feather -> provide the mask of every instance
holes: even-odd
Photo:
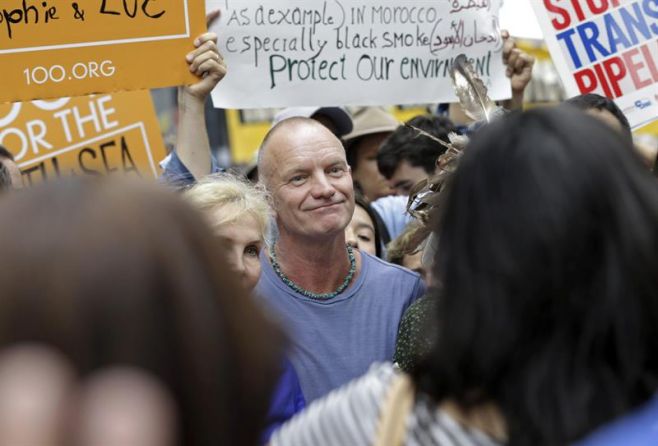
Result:
[[[464,54],[460,54],[455,58],[450,72],[455,92],[466,115],[476,121],[481,121],[490,122],[493,114],[497,107],[494,101],[489,98],[487,89],[482,80],[478,77],[469,61]]]
[[[418,136],[424,136],[432,140],[449,149],[452,148],[450,144],[431,134],[419,128],[404,122],[404,126],[409,129],[413,130],[414,132],[418,133]]]
[[[436,227],[455,171],[468,141],[468,137],[452,133],[448,135],[449,142],[445,142],[431,134],[413,126],[405,124],[409,128],[416,132],[418,136],[426,137],[447,148],[436,160],[436,173],[429,178],[418,182],[410,191],[406,209],[416,220],[416,224],[408,228],[404,237],[398,244],[397,249],[404,253],[410,253],[416,250],[424,243],[428,252],[424,256],[424,261],[433,257],[433,253],[436,249],[436,236],[432,234],[432,229]],[[456,94],[467,116],[476,121],[488,123],[504,112],[488,97],[487,88],[475,72],[466,57],[462,54],[455,58],[451,71],[451,76]]]

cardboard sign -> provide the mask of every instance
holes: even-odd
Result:
[[[502,60],[502,44],[498,24],[498,12],[502,0],[456,0],[446,1],[424,0],[285,0],[272,1],[256,0],[208,0],[209,8],[221,8],[221,19],[212,30],[219,34],[219,47],[228,65],[228,74],[212,95],[215,107],[234,108],[279,107],[299,105],[374,105],[456,101],[449,75],[452,62],[458,54],[467,54],[494,99],[510,98],[510,82],[505,76]]]
[[[85,95],[84,94],[171,86],[195,82],[185,62],[185,55],[193,49],[192,40],[205,31],[205,12],[203,2],[188,0],[3,0],[0,4],[0,65],[2,69],[2,88],[0,92],[0,102]]]
[[[531,1],[545,34],[546,41],[569,96],[590,93],[597,93],[613,99],[626,115],[632,127],[636,128],[658,118],[658,0],[573,0],[567,1],[553,0]]]
[[[110,174],[133,175],[145,178],[155,178],[160,174],[157,162],[165,156],[165,150],[149,91],[136,91],[104,95],[99,95],[71,98],[63,98],[51,101],[38,100],[31,102],[0,104],[0,144],[12,152],[22,173],[25,184],[29,185],[61,176],[76,175],[101,175]]]

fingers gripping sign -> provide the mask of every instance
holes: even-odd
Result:
[[[213,33],[206,33],[196,39],[194,43],[196,48],[186,56],[190,71],[201,78],[199,82],[186,87],[192,95],[204,99],[226,74],[226,66],[222,56],[219,52],[216,44],[217,40],[217,35]]]
[[[219,52],[216,45],[217,37],[214,33],[206,33],[195,40],[196,49],[187,55],[186,59],[189,64],[189,69],[198,76],[202,76],[210,74],[214,74],[220,71],[225,71],[225,67],[223,58]]]
[[[212,89],[222,80],[226,73],[227,68],[223,58],[217,47],[217,35],[211,32],[207,32],[196,38],[194,42],[195,49],[186,55],[186,60],[189,66],[189,70],[197,76],[201,78],[198,82],[189,86],[185,87],[188,93],[200,99],[205,99]],[[207,15],[206,19],[209,25],[219,17],[219,11],[214,11]]]

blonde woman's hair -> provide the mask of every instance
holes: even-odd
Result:
[[[271,209],[268,202],[268,195],[262,187],[253,184],[235,175],[227,173],[222,173],[205,177],[184,193],[184,197],[196,207],[206,214],[213,217],[210,221],[211,226],[215,228],[227,224],[238,222],[246,215],[253,216],[259,225],[264,238],[266,230],[271,213]],[[223,208],[220,216],[216,213],[210,214],[219,207]]]
[[[423,225],[417,220],[413,220],[406,225],[406,226],[399,236],[392,240],[387,246],[387,260],[392,263],[402,265],[405,255],[415,254],[417,252],[422,249],[422,243],[418,243],[414,238],[417,232]]]

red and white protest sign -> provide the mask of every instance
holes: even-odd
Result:
[[[658,118],[658,0],[537,0],[532,3],[544,32],[546,42],[569,96],[590,93],[597,93],[613,99],[624,112],[633,128],[639,127]]]

